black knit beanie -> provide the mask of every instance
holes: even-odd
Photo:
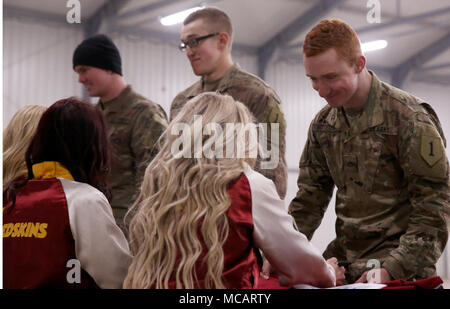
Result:
[[[110,70],[122,76],[121,58],[120,54],[116,46],[110,38],[103,34],[99,34],[86,39],[80,44],[76,48],[73,55],[73,68],[78,65],[85,65],[100,68],[106,70]]]

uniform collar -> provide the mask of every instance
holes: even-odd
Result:
[[[383,123],[384,121],[382,102],[381,98],[383,90],[381,81],[378,78],[372,71],[368,71],[372,76],[372,81],[371,86],[368,97],[364,105],[362,113],[360,117],[356,121],[354,127],[350,128],[351,131],[357,133],[361,133],[369,128],[377,126]],[[327,115],[327,122],[331,125],[338,129],[348,128],[342,108],[332,108],[331,112]]]
[[[34,179],[47,179],[52,178],[59,177],[71,180],[73,181],[74,179],[69,171],[62,165],[58,162],[54,161],[46,161],[44,162],[38,163],[33,165],[32,168]]]
[[[129,102],[128,98],[133,92],[131,85],[127,85],[127,87],[115,98],[111,100],[106,102],[103,102],[99,99],[98,104],[102,110],[109,111],[123,110],[123,106]]]
[[[232,83],[235,78],[235,75],[241,70],[239,64],[235,63],[227,72],[221,79],[219,83],[218,87],[216,91],[219,92],[223,92],[227,90],[227,89]]]
[[[234,77],[241,69],[238,63],[235,63],[222,78],[221,78],[217,88],[215,91],[221,93],[225,92],[230,85],[232,84]],[[199,81],[192,86],[186,94],[186,98],[189,100],[204,92],[203,87],[203,76]]]
[[[222,92],[226,90],[232,82],[236,73],[240,71],[240,67],[239,64],[235,63],[230,68],[222,78],[221,77],[217,87],[218,88],[214,91],[221,92]],[[204,82],[203,76],[200,82],[201,87],[201,91],[202,90]]]

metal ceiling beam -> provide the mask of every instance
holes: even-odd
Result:
[[[141,38],[153,39],[157,39],[170,44],[177,44],[181,41],[179,35],[157,31],[152,30],[133,26],[125,26],[116,24],[110,28],[110,32],[117,33],[127,35],[132,35],[137,36]]]
[[[436,74],[423,74],[421,73],[416,76],[415,74],[411,79],[412,81],[423,82],[429,83],[435,85],[437,85],[450,86],[450,75]]]
[[[123,20],[131,17],[135,17],[154,10],[159,9],[163,7],[177,3],[182,2],[182,0],[163,0],[143,6],[118,15],[117,17],[119,20]]]
[[[357,29],[356,32],[360,35],[370,32],[375,31],[398,25],[409,23],[416,23],[419,21],[427,18],[436,17],[440,15],[449,14],[450,12],[450,7],[447,7],[417,15],[400,18],[396,18],[396,19],[378,24],[375,24]]]
[[[22,17],[34,19],[41,22],[47,22],[56,23],[59,25],[70,26],[72,27],[78,24],[69,24],[66,19],[66,15],[59,15],[35,10],[27,9],[16,7],[5,5],[3,8],[3,17],[5,18],[11,17],[16,18],[20,18]]]
[[[146,13],[151,12],[149,11],[154,10],[179,2],[181,3],[182,0],[162,0],[162,1],[144,6],[138,9],[133,10],[125,13],[118,16],[119,22],[124,19],[131,17],[135,17],[145,12]],[[222,0],[207,0],[209,1],[195,2],[191,3],[188,1],[183,1],[184,6],[178,6],[177,12],[178,11],[186,10],[194,7],[203,6],[209,5]],[[147,18],[143,20],[139,20],[138,22],[130,24],[128,22],[127,26],[133,26],[138,28],[147,24],[150,24],[156,21],[159,22],[160,16],[152,16],[154,17]]]
[[[170,44],[177,46],[180,42],[180,36],[177,34],[169,33],[142,28],[138,28],[133,26],[125,26],[115,25],[110,28],[110,32],[114,32],[129,35],[134,35],[138,36],[142,38],[152,39],[157,39]],[[257,55],[258,48],[252,46],[241,44],[233,44],[233,51],[250,55]]]
[[[286,44],[297,36],[302,32],[319,20],[325,15],[335,8],[340,4],[341,4],[346,0],[320,0],[319,2],[296,19],[281,31],[273,37],[258,50],[258,75],[264,79],[267,66],[272,56],[277,48]]]
[[[130,0],[107,0],[104,5],[99,8],[87,21],[84,26],[84,36],[88,37],[100,32],[108,32],[109,28],[116,22],[112,19],[118,16],[117,15],[124,6],[130,2]]]
[[[437,70],[446,68],[450,68],[450,63],[446,62],[448,63],[443,63],[435,65],[426,66],[421,68],[421,71],[426,71]]]
[[[367,9],[364,7],[360,6],[356,6],[349,4],[345,4],[338,7],[339,10],[342,10],[346,12],[352,13],[356,13],[357,15],[361,15],[365,16],[367,13]],[[394,14],[384,11],[383,10],[382,17],[382,24],[386,21],[403,18],[402,17],[401,13],[401,9],[399,13],[398,6],[395,14]],[[432,20],[418,20],[410,22],[416,25],[418,24],[421,25],[436,25],[436,22]]]
[[[397,32],[392,32],[388,34],[383,34],[383,39],[393,39],[401,37],[421,33],[419,32],[435,31],[439,31],[450,32],[450,24],[427,24],[429,25],[418,26],[416,25],[412,28],[408,30]],[[281,46],[279,49],[287,51],[295,49],[295,50],[299,49],[300,51],[304,42],[299,42],[289,45]],[[358,33],[358,29],[354,30]]]
[[[409,35],[417,34],[421,32],[436,30],[434,31],[440,31],[449,32],[450,30],[450,25],[444,24],[440,25],[434,24],[429,24],[431,25],[420,26],[413,28],[409,30],[403,31],[396,33],[393,32],[388,34],[383,34],[383,39],[393,39]],[[303,45],[303,42],[298,42],[293,44],[279,47],[281,48],[279,49],[285,51],[297,50],[301,50]],[[354,30],[358,33],[358,29]]]
[[[426,13],[401,18],[397,18],[393,16],[394,20],[370,26],[355,29],[355,32],[359,35],[378,30],[404,24],[416,24],[420,21],[424,19],[450,13],[450,7],[446,7],[446,8],[428,12]],[[439,24],[431,23],[428,25],[423,25],[429,29],[440,29],[447,30],[448,24]],[[392,37],[396,37],[416,33],[422,29],[413,29],[411,30],[405,31],[399,34],[388,34],[387,38]],[[295,44],[286,46],[281,48],[286,49],[291,49],[301,47],[301,43],[297,43]],[[343,5],[339,8],[346,9],[354,8],[347,5]],[[357,12],[360,12],[359,8]]]
[[[421,68],[423,64],[439,55],[440,54],[450,48],[450,31],[449,33],[430,44],[408,59],[396,67],[393,74],[391,83],[396,87],[400,88],[403,84],[407,77],[409,73],[413,70]]]
[[[29,9],[18,8],[10,6],[5,6],[3,11],[4,13],[4,17],[23,17],[35,20],[41,22],[49,22],[58,24],[59,26],[78,27],[82,28],[84,23],[80,24],[71,24],[67,23],[65,15],[62,16]],[[177,34],[173,34],[155,31],[129,26],[123,26],[113,23],[108,26],[107,32],[114,32],[135,35],[145,38],[156,38],[171,44],[177,45],[180,41],[180,36]],[[258,51],[257,47],[241,44],[233,43],[233,49],[234,51],[251,55],[256,55]],[[90,19],[96,18],[93,16],[99,16],[101,11],[99,9]],[[109,18],[115,17],[115,15],[110,15]]]

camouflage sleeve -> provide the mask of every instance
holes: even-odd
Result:
[[[135,158],[135,166],[137,171],[136,176],[136,183],[140,186],[147,166],[158,152],[160,147],[158,140],[168,125],[166,113],[164,111],[159,105],[150,106],[146,104],[139,107],[137,116],[133,126],[131,142],[131,148]]]
[[[183,93],[181,93],[177,95],[173,100],[170,107],[169,117],[169,121],[172,121],[176,116],[184,105],[187,103],[188,99]]]
[[[314,136],[311,125],[308,132],[308,138],[301,157],[299,165],[300,171],[298,179],[298,191],[295,197],[289,206],[289,212],[293,217],[297,225],[298,230],[303,233],[311,240],[314,233],[320,224],[330,201],[333,191],[334,183],[329,171],[324,154]]]
[[[260,110],[253,108],[253,114],[259,124],[263,124],[266,145],[260,143],[260,148],[267,158],[261,156],[260,160],[257,161],[255,169],[266,177],[272,180],[276,186],[277,192],[282,200],[284,199],[287,191],[287,166],[285,156],[286,145],[285,147],[286,124],[284,115],[278,102],[269,96],[266,96],[265,100],[268,100],[267,104],[260,104],[261,106],[265,106],[265,108]]]
[[[399,133],[399,160],[408,184],[409,199],[411,209],[406,233],[401,236],[398,248],[391,252],[384,262],[383,267],[388,270],[392,277],[410,280],[415,277],[423,278],[427,272],[434,272],[434,266],[442,253],[448,238],[448,233],[444,209],[449,207],[449,169],[442,136],[439,132],[438,125],[433,124],[428,115],[418,112]]]

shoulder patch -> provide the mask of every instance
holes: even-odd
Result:
[[[443,141],[444,145],[445,148],[446,146],[446,139],[443,132],[441,124],[437,115],[433,108],[428,104],[424,102],[420,104],[426,111],[428,114],[430,118],[436,127]]]
[[[440,138],[430,134],[424,133],[421,137],[421,156],[424,161],[432,168],[443,156],[444,149]]]
[[[431,124],[416,122],[416,128],[412,134],[411,138],[409,163],[412,173],[416,175],[440,179],[446,179],[448,176],[447,162],[444,147],[443,141],[435,127]]]

